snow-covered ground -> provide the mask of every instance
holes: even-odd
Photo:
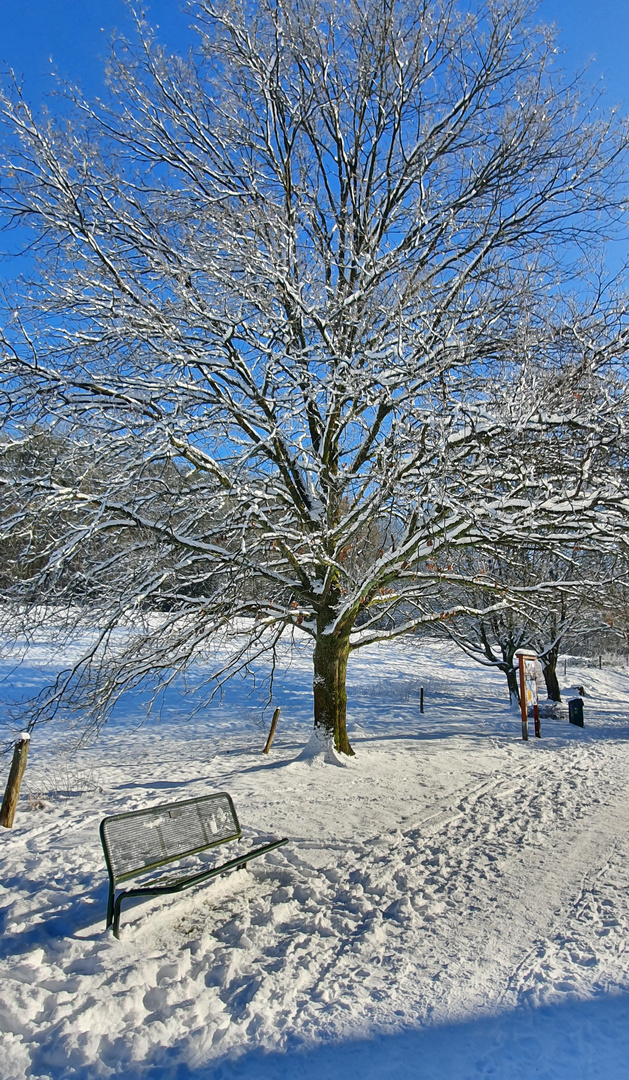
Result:
[[[260,756],[265,736],[247,682],[235,682],[224,699],[185,722],[176,687],[167,696],[160,719],[138,729],[139,705],[130,700],[93,745],[69,756],[70,735],[52,727],[35,733],[15,827],[1,832],[0,1076],[3,1080],[125,1077],[129,1080],[244,1080],[297,1077],[312,1080],[421,1080],[628,1079],[629,1062],[629,672],[568,667],[567,682],[586,686],[584,730],[562,720],[544,720],[541,740],[520,741],[519,718],[507,709],[505,679],[435,641],[366,649],[352,657],[349,670],[350,732],[358,756],[345,767],[297,758],[311,731],[311,670],[307,653],[298,653],[276,681],[275,700],[283,710],[270,757]],[[174,897],[128,905],[119,942],[104,930],[107,884],[97,825],[103,815],[219,790],[231,792],[249,844],[287,835],[291,843],[239,872]],[[35,640],[19,667],[6,659],[4,697],[40,686],[52,661],[52,643]],[[419,712],[419,685],[426,687],[426,712]]]

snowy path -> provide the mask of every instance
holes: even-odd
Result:
[[[227,707],[219,746],[198,721],[188,742],[170,726],[125,735],[124,724],[72,766],[82,795],[45,800],[46,808],[20,811],[19,828],[2,836],[0,1030],[3,1034],[2,1080],[125,1077],[131,1078],[376,1077],[516,1080],[530,1076],[621,1079],[629,1075],[629,760],[625,676],[589,675],[594,688],[583,733],[559,721],[545,722],[543,741],[519,742],[516,721],[500,704],[501,684],[435,648],[429,656],[375,649],[356,670],[355,759],[346,769],[294,759],[307,736],[307,718],[295,708],[268,763],[259,758],[260,732],[239,732]],[[104,813],[224,788],[232,793],[249,841],[288,834],[292,843],[242,872],[178,898],[163,898],[128,909],[119,943],[102,929],[106,889],[96,825]],[[429,713],[420,719],[404,697],[413,668],[434,687]],[[286,704],[296,701],[306,662],[287,679]],[[59,760],[42,754],[32,765],[31,786]],[[396,663],[388,712],[374,703]],[[478,689],[471,705],[463,691],[472,676]],[[375,691],[370,705],[367,675]]]

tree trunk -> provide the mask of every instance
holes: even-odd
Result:
[[[347,755],[354,755],[346,732],[346,674],[349,651],[349,636],[339,637],[333,634],[318,633],[314,651],[314,679],[313,683],[314,705],[314,728],[333,738],[336,750]]]
[[[520,702],[520,697],[518,681],[518,670],[513,666],[506,669],[506,673],[510,698],[510,703],[516,702],[519,706]]]
[[[502,656],[502,662],[499,666],[505,672],[508,684],[510,705],[516,704],[520,707],[519,670],[518,662],[515,653],[521,642],[511,633],[506,636],[500,632],[500,623],[496,621],[494,634],[499,643]],[[490,656],[486,647],[486,655]]]
[[[556,658],[545,658],[543,661],[543,675],[546,687],[548,700],[561,702],[560,689],[556,671]]]

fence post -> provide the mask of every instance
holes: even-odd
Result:
[[[278,706],[274,712],[269,733],[263,752],[264,754],[268,754],[272,744],[276,729],[280,713],[280,709]]]
[[[15,746],[12,762],[0,812],[0,826],[12,828],[18,801],[21,784],[26,765],[30,740],[30,733],[23,732]]]

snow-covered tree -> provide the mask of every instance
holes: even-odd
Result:
[[[147,681],[157,687],[227,628],[240,633],[219,679],[271,646],[285,627],[298,627],[313,639],[315,728],[347,754],[345,675],[351,650],[441,617],[432,602],[441,553],[467,544],[487,553],[530,537],[551,545],[615,528],[625,494],[608,467],[624,428],[623,331],[579,283],[569,300],[562,283],[574,279],[577,258],[615,228],[625,129],[580,105],[574,83],[561,81],[551,32],[535,24],[529,0],[460,4],[445,0],[295,0],[252,3],[192,0],[199,45],[186,59],[166,55],[141,19],[134,44],[118,40],[109,61],[109,99],[91,105],[75,92],[73,110],[37,118],[15,86],[4,95],[5,146],[1,198],[6,224],[21,226],[37,255],[37,270],[8,296],[2,346],[7,446],[33,423],[61,430],[93,464],[86,480],[68,484],[52,462],[12,484],[5,529],[25,542],[32,520],[53,510],[68,523],[63,536],[50,537],[46,563],[9,593],[35,619],[45,598],[61,608],[69,598],[68,570],[83,548],[107,537],[106,556],[88,563],[90,605],[71,609],[99,630],[94,647],[49,697],[84,695],[98,715],[126,687]],[[505,602],[488,581],[484,608]],[[110,633],[119,623],[131,628],[125,640]]]

